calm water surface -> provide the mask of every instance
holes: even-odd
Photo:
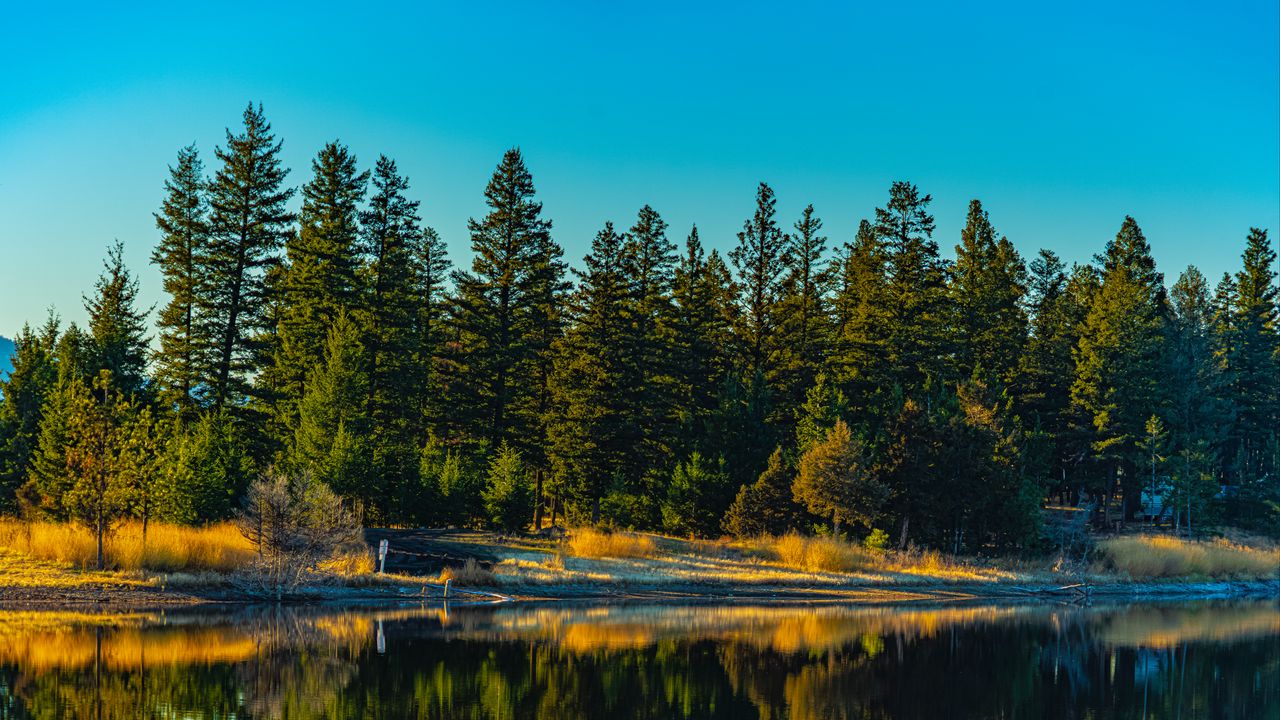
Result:
[[[89,615],[37,612],[0,612],[0,718],[746,718],[1280,718],[1280,605],[1273,601],[1080,608],[1060,606],[776,606],[570,605],[420,606],[359,610],[260,608],[250,610]]]

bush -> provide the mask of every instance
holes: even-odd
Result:
[[[570,553],[579,557],[601,558],[605,557],[620,558],[637,558],[650,557],[657,552],[657,545],[651,537],[628,532],[611,532],[588,528],[578,528],[570,532],[567,542]]]
[[[883,552],[886,548],[889,542],[889,536],[887,532],[878,528],[873,528],[870,533],[863,541],[863,548],[876,552]]]
[[[285,589],[295,587],[306,574],[341,552],[353,550],[363,545],[361,529],[352,514],[328,486],[311,480],[309,475],[293,477],[270,471],[250,485],[244,508],[236,521],[242,532],[258,550],[256,585],[272,592],[279,598]]]

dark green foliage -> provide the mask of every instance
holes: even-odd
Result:
[[[1137,509],[1137,494],[1141,488],[1139,443],[1148,417],[1165,412],[1164,389],[1159,373],[1166,356],[1165,293],[1154,270],[1154,263],[1145,252],[1149,248],[1132,218],[1127,217],[1116,240],[1108,246],[1101,283],[1085,318],[1075,356],[1077,369],[1072,391],[1073,410],[1077,413],[1077,429],[1089,443],[1089,459],[1092,463],[1091,480],[1093,490],[1109,497],[1118,482],[1125,493],[1127,515]]]
[[[784,464],[781,446],[770,455],[765,470],[754,483],[742,485],[725,515],[721,526],[724,531],[739,538],[753,537],[764,534],[780,534],[796,526],[799,514],[793,500],[792,486],[793,474]]]
[[[142,391],[147,380],[146,371],[149,338],[145,335],[148,310],[137,308],[138,283],[125,265],[123,259],[123,245],[117,241],[108,251],[103,272],[96,282],[94,295],[84,297],[85,309],[89,317],[89,333],[91,341],[89,368],[94,375],[99,369],[111,372],[113,388],[128,396],[133,396]]]
[[[364,363],[364,349],[360,341],[359,327],[345,313],[338,315],[328,333],[324,354],[324,363],[315,369],[299,406],[298,420],[287,462],[291,470],[328,486],[340,494],[357,500],[371,520],[383,517],[390,502],[379,476],[372,472],[374,427],[367,411],[368,379]]]
[[[58,366],[55,354],[59,330],[58,320],[52,316],[38,332],[25,325],[15,338],[15,349],[12,357],[13,367],[8,376],[0,379],[0,484],[0,509],[11,511],[18,509],[15,494],[26,481],[29,463],[38,446],[42,419],[47,410],[47,399],[58,380]]]
[[[623,239],[609,222],[596,236],[579,275],[580,283],[570,302],[573,324],[557,345],[550,384],[551,406],[548,423],[548,449],[558,477],[572,489],[574,496],[587,503],[592,522],[598,521],[603,496],[637,448],[639,429],[631,423],[625,395],[630,368],[623,339],[628,332],[628,309],[631,303],[630,286],[624,274]]]
[[[893,322],[889,305],[888,256],[886,246],[868,221],[862,220],[854,241],[837,262],[835,274],[836,288],[834,299],[835,330],[832,352],[828,360],[840,380],[850,391],[851,398],[861,405],[870,406],[883,402],[883,395],[891,384],[888,340]]]
[[[201,334],[206,325],[198,315],[204,277],[199,269],[199,256],[208,240],[208,210],[202,164],[195,145],[179,150],[177,165],[169,168],[170,177],[165,182],[166,196],[155,220],[162,237],[152,253],[151,261],[158,266],[163,277],[164,291],[171,297],[157,317],[160,347],[155,356],[154,381],[158,389],[160,401],[186,419],[191,417],[197,405],[194,395],[199,379],[207,374],[210,347]]]
[[[956,333],[957,366],[961,377],[975,376],[987,383],[1007,387],[1015,381],[1028,332],[1028,324],[1023,305],[1027,282],[1026,269],[1019,255],[1007,238],[998,238],[980,201],[974,200],[970,203],[967,223],[961,234],[961,244],[956,247],[956,261],[952,270],[951,303],[956,314],[952,330]],[[1052,285],[1056,278],[1043,278]],[[1054,293],[1054,287],[1044,289]]]
[[[1231,456],[1228,460],[1232,473],[1242,480],[1252,480],[1277,474],[1277,437],[1280,430],[1280,291],[1277,283],[1276,252],[1264,230],[1252,228],[1243,255],[1243,268],[1235,275],[1235,293],[1231,303],[1231,318],[1228,332],[1226,362],[1232,401],[1236,415],[1231,432]]]
[[[886,360],[894,381],[909,393],[917,393],[928,384],[936,385],[951,379],[953,375],[946,296],[947,267],[939,257],[937,244],[932,238],[934,219],[928,212],[931,195],[921,194],[916,186],[906,182],[893,182],[887,206],[876,209],[875,232],[886,253],[887,286],[883,289],[887,315]]]
[[[691,453],[693,439],[705,436],[708,423],[718,404],[717,394],[728,372],[728,349],[733,321],[733,300],[728,270],[717,252],[705,254],[695,226],[687,238],[685,249],[675,270],[672,293],[671,344],[671,366],[675,384],[675,408],[679,419],[680,435],[676,442]]]
[[[210,365],[199,381],[200,392],[215,408],[242,406],[252,393],[252,375],[264,362],[263,348],[271,346],[273,300],[268,291],[268,273],[279,265],[279,251],[292,233],[291,224],[296,217],[285,207],[294,190],[283,186],[287,172],[279,158],[281,142],[276,140],[260,107],[248,106],[243,114],[244,130],[238,136],[227,131],[227,146],[214,152],[221,165],[207,189],[210,209],[208,241],[198,255],[198,270],[203,280],[196,309],[203,325],[199,334],[210,355]]]
[[[795,233],[787,236],[786,271],[782,283],[779,311],[780,363],[778,383],[781,404],[789,407],[799,403],[822,369],[827,355],[831,332],[826,283],[828,279],[824,255],[827,238],[821,234],[822,222],[814,213],[813,205],[807,205],[794,227]]]
[[[781,299],[783,278],[786,271],[787,247],[786,238],[776,222],[776,198],[772,189],[765,183],[760,183],[757,193],[755,214],[745,222],[736,246],[729,254],[737,277],[740,309],[738,336],[743,355],[740,362],[745,374],[750,375],[758,372],[769,378],[777,362],[778,339],[776,332],[780,319],[778,306]]]
[[[521,531],[527,528],[532,515],[533,495],[526,469],[521,460],[520,453],[504,443],[499,448],[490,463],[482,498],[487,517],[492,527],[509,532]]]
[[[952,265],[939,256],[929,196],[908,182],[893,183],[885,204],[829,257],[821,221],[807,205],[788,234],[778,226],[775,193],[765,183],[727,261],[691,231],[679,253],[659,212],[645,204],[625,233],[606,223],[571,282],[520,151],[507,151],[485,189],[486,215],[470,222],[471,264],[451,274],[445,241],[422,222],[407,180],[385,155],[366,173],[345,146],[330,142],[315,157],[295,227],[278,142],[259,108],[249,107],[206,181],[194,146],[181,150],[166,182],[153,255],[169,298],[160,313],[152,373],[147,374],[148,329],[118,243],[87,302],[89,329],[24,328],[17,339],[13,372],[0,385],[0,510],[88,518],[105,529],[125,515],[195,523],[229,516],[256,473],[270,466],[351,499],[369,523],[542,528],[544,517],[695,535],[781,533],[811,523],[879,525],[896,530],[896,540],[960,552],[1036,548],[1044,502],[1103,505],[1120,495],[1132,519],[1142,488],[1163,487],[1182,527],[1218,521],[1280,531],[1280,316],[1274,246],[1262,229],[1250,232],[1241,271],[1225,276],[1214,292],[1192,267],[1167,292],[1146,239],[1131,217],[1093,263],[1070,267],[1045,250],[1027,266],[974,199]],[[1094,524],[1123,520],[1102,510]]]
[[[313,179],[302,187],[302,205],[299,217],[299,231],[285,241],[286,261],[282,268],[279,282],[278,341],[271,371],[271,385],[275,390],[281,419],[287,424],[295,416],[297,404],[305,392],[311,372],[322,363],[326,338],[337,317],[344,312],[353,314],[361,307],[358,280],[358,205],[364,196],[369,174],[356,171],[356,159],[345,146],[334,142],[326,145],[312,163]]]
[[[676,464],[661,509],[663,528],[672,534],[705,536],[712,535],[718,530],[730,498],[731,491],[723,460],[712,462],[695,451],[685,462]]]

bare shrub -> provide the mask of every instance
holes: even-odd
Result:
[[[272,470],[261,476],[250,485],[244,506],[236,519],[241,531],[256,547],[258,555],[249,584],[256,584],[278,597],[297,586],[309,572],[319,569],[321,564],[342,552],[356,550],[362,543],[361,528],[354,515],[341,499],[325,484],[313,481],[308,474],[292,477]]]

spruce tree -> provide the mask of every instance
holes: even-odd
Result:
[[[455,375],[464,396],[458,411],[478,439],[495,449],[504,439],[520,444],[532,437],[529,412],[537,407],[540,352],[546,339],[545,324],[552,320],[550,305],[556,252],[550,237],[550,222],[542,218],[542,204],[534,200],[535,187],[518,148],[507,151],[484,191],[489,212],[483,219],[469,221],[473,259],[470,272],[456,271],[453,320],[459,345]],[[534,316],[535,303],[541,310]]]
[[[138,283],[123,263],[123,245],[118,241],[108,249],[103,272],[95,283],[95,295],[84,297],[84,305],[89,318],[89,330],[93,347],[90,362],[92,370],[107,370],[111,372],[114,389],[130,397],[142,391],[147,380],[146,370],[149,339],[146,335],[148,309],[137,308]]]
[[[794,225],[795,233],[787,235],[786,270],[781,287],[779,330],[781,341],[780,393],[784,404],[790,408],[799,403],[822,369],[829,345],[830,327],[825,284],[827,279],[825,252],[827,238],[821,234],[822,223],[811,204],[805,207],[800,218]]]
[[[910,393],[917,393],[928,383],[935,385],[949,380],[953,375],[946,302],[946,266],[939,256],[937,244],[932,238],[934,219],[927,211],[932,196],[921,194],[916,186],[906,182],[893,182],[886,207],[876,209],[875,231],[887,254],[886,263],[888,282],[884,292],[888,315],[886,346],[888,366],[894,381]]]
[[[1094,489],[1109,499],[1118,482],[1125,499],[1125,516],[1136,511],[1142,483],[1136,448],[1149,416],[1165,412],[1160,375],[1165,358],[1165,294],[1155,269],[1145,240],[1133,219],[1128,217],[1102,259],[1102,282],[1085,320],[1076,354],[1076,375],[1072,388],[1072,401],[1080,416],[1080,429],[1089,440],[1091,459],[1096,465]]]
[[[345,146],[332,141],[324,146],[312,163],[313,178],[301,188],[302,204],[298,218],[300,230],[285,241],[286,259],[280,277],[278,344],[271,373],[275,376],[271,383],[278,393],[278,415],[287,423],[294,415],[297,404],[305,392],[308,376],[322,362],[327,333],[340,313],[356,313],[360,307],[357,279],[358,257],[358,204],[363,200],[369,172],[358,172],[356,158]]]
[[[850,399],[858,405],[869,408],[882,402],[892,382],[888,365],[889,351],[888,342],[893,321],[889,304],[888,263],[888,250],[870,222],[862,219],[853,243],[847,245],[837,273],[837,290],[833,301],[837,328],[828,362],[841,384],[847,388]]]
[[[159,267],[163,278],[163,288],[170,298],[157,317],[160,346],[154,357],[154,379],[161,403],[185,419],[191,419],[197,407],[195,393],[198,381],[208,372],[208,344],[202,336],[205,325],[197,314],[204,278],[197,263],[208,241],[208,207],[203,166],[195,146],[191,145],[179,151],[177,164],[169,168],[169,177],[165,182],[166,195],[160,210],[154,217],[162,238],[151,254],[151,262]]]
[[[55,355],[59,329],[58,319],[51,314],[44,326],[36,331],[26,324],[14,339],[15,348],[12,358],[12,368],[7,376],[0,377],[0,444],[0,509],[7,511],[15,510],[16,493],[26,480],[28,466],[39,445],[42,419],[48,407],[48,400],[57,383],[58,367]]]
[[[622,271],[630,287],[625,310],[627,318],[623,338],[627,377],[623,387],[628,414],[639,429],[641,445],[636,450],[637,467],[664,474],[675,443],[674,383],[669,330],[672,319],[672,294],[675,272],[675,246],[666,237],[667,225],[656,211],[646,205],[639,212],[636,222],[625,236],[622,252]]]
[[[1227,358],[1233,403],[1237,413],[1232,433],[1233,447],[1232,470],[1239,483],[1250,483],[1277,474],[1280,450],[1280,310],[1280,288],[1277,284],[1276,253],[1264,229],[1251,228],[1243,256],[1243,268],[1236,273],[1232,325],[1232,343]]]
[[[563,339],[557,343],[550,387],[551,400],[548,429],[548,449],[557,473],[591,517],[592,524],[599,522],[601,499],[635,449],[640,433],[628,411],[625,394],[628,375],[623,337],[628,331],[626,309],[630,302],[630,284],[625,275],[623,239],[608,222],[597,235],[579,273],[579,286],[571,298],[572,322]]]
[[[738,235],[738,244],[729,254],[738,282],[741,313],[737,334],[744,354],[740,362],[745,376],[749,377],[758,372],[770,379],[775,368],[778,339],[776,332],[780,318],[778,305],[781,298],[782,284],[788,260],[786,238],[776,222],[776,198],[772,189],[763,181],[759,186],[756,197],[756,209],[752,217],[744,222],[743,229]]]
[[[243,113],[243,131],[235,136],[227,129],[227,146],[214,152],[221,164],[208,187],[209,209],[209,241],[198,256],[198,271],[204,279],[196,309],[204,324],[200,336],[210,355],[210,365],[198,382],[202,393],[215,408],[243,406],[253,392],[252,379],[262,365],[262,350],[276,300],[268,295],[267,274],[279,263],[279,251],[291,234],[295,216],[285,206],[294,191],[283,184],[288,171],[283,167],[279,156],[282,143],[275,138],[261,108],[249,105]]]
[[[731,326],[732,291],[729,285],[727,269],[716,250],[708,254],[704,251],[695,225],[691,230],[673,276],[671,334],[671,365],[677,387],[677,408],[684,454],[690,453],[707,432],[707,423],[718,405],[717,394],[726,377]]]
[[[312,481],[325,484],[339,494],[359,500],[371,519],[384,519],[389,499],[377,473],[372,472],[372,449],[374,428],[366,408],[368,400],[368,383],[359,326],[343,312],[335,318],[327,336],[323,364],[315,370],[299,406],[299,414],[288,464],[298,472],[308,474]]]
[[[366,261],[361,270],[361,282],[365,295],[362,301],[365,328],[363,338],[368,356],[368,403],[376,422],[394,432],[403,433],[418,419],[416,411],[422,371],[417,362],[420,339],[419,332],[421,301],[418,295],[423,279],[419,271],[418,258],[423,249],[423,234],[418,214],[419,202],[407,199],[408,179],[399,174],[395,161],[380,155],[372,176],[373,193],[367,210],[360,215],[363,254]]]
[[[1007,238],[999,238],[980,202],[975,199],[970,202],[967,221],[961,233],[961,243],[957,246],[950,290],[953,311],[958,370],[963,378],[978,374],[985,383],[1008,387],[1013,383],[1027,338],[1027,319],[1023,307],[1023,298],[1026,293],[1026,269],[1019,255]]]

